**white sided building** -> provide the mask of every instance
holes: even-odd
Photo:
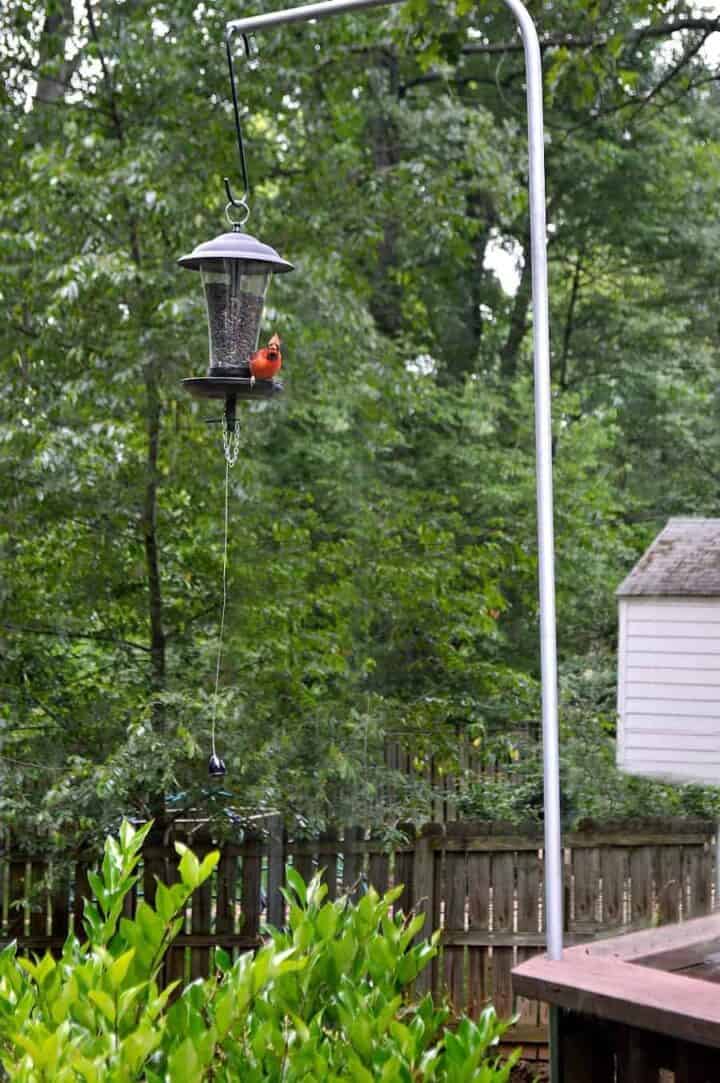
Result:
[[[720,784],[720,519],[672,518],[619,587],[618,714],[617,764],[625,772],[669,781]]]

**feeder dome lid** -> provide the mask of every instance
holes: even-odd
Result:
[[[258,270],[262,269],[275,273],[283,273],[293,270],[293,265],[282,259],[276,250],[248,234],[233,230],[222,234],[211,240],[200,244],[188,255],[181,257],[177,263],[191,270],[199,270],[203,267],[210,269],[215,261],[223,261],[228,259],[248,262],[256,265]]]

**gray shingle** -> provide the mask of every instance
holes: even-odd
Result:
[[[690,518],[671,518],[617,590],[617,596],[645,595],[654,596],[663,595],[720,596],[720,519]]]

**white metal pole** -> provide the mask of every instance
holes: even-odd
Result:
[[[536,484],[539,581],[545,841],[545,898],[547,953],[551,959],[561,959],[563,936],[563,874],[560,813],[559,750],[554,554],[550,355],[545,190],[543,95],[541,54],[536,28],[521,0],[503,0],[516,16],[523,40],[526,65],[528,121],[530,218],[531,232],[536,461]]]
[[[545,834],[545,904],[547,951],[552,960],[562,956],[563,910],[563,876],[560,815],[558,706],[554,557],[550,357],[545,190],[542,66],[538,36],[532,19],[521,0],[503,0],[518,22],[523,42],[526,67],[529,155],[529,183],[532,273],[535,420],[536,438],[536,484],[539,582]],[[324,0],[324,1],[231,21],[227,25],[227,33],[250,34],[254,31],[290,23],[308,21],[372,7],[386,6],[399,0]]]

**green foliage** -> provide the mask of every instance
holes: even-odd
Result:
[[[720,792],[717,787],[695,785],[670,785],[621,773],[616,767],[614,696],[615,692],[614,658],[606,654],[580,658],[574,666],[568,662],[563,673],[560,751],[561,812],[565,826],[570,830],[586,819],[601,821],[623,819],[634,820],[655,816],[700,817],[716,821],[720,815]],[[517,824],[543,821],[543,767],[540,748],[532,741],[520,748],[516,759],[506,755],[498,758],[499,771],[480,782],[471,779],[461,806],[464,813],[475,818],[506,821]]]
[[[408,995],[415,978],[436,954],[437,933],[430,941],[416,942],[424,917],[406,917],[392,910],[401,888],[380,896],[372,889],[355,906],[346,897],[330,904],[319,874],[307,886],[294,870],[288,869],[288,931],[271,930],[266,945],[233,961],[218,948],[215,975],[189,984],[171,1004],[176,983],[159,992],[156,980],[166,952],[181,927],[191,893],[210,876],[219,855],[211,852],[201,863],[191,851],[180,846],[179,882],[168,887],[158,883],[155,908],[141,900],[134,920],[121,916],[124,898],[136,879],[134,872],[148,827],[135,832],[124,822],[119,839],[107,838],[102,868],[90,878],[94,896],[85,907],[86,943],[70,935],[57,962],[49,955],[35,961],[17,957],[14,943],[0,953],[0,1060],[8,1079],[21,1083],[200,1083],[204,1080],[290,1083],[355,1080],[359,1083],[506,1083],[518,1053],[501,1061],[496,1047],[506,1027],[488,1006],[477,1022],[462,1018],[455,1030],[446,1028],[447,1010],[435,1007],[429,995],[415,1004]]]

